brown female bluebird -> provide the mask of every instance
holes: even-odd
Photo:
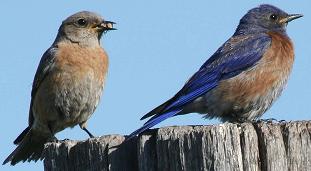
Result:
[[[286,32],[286,27],[288,22],[303,16],[299,14],[294,14],[290,15],[283,11],[273,6],[264,4],[250,10],[242,18],[233,36],[222,45],[201,67],[187,82],[179,92],[175,96],[142,117],[142,119],[151,117],[142,127],[130,134],[129,139],[170,117],[194,112],[202,114],[205,114],[205,118],[218,118],[223,121],[240,122],[257,119],[266,111],[270,108],[273,103],[280,95],[286,84],[293,65],[294,57],[294,51],[292,43]]]
[[[55,139],[54,134],[68,127],[73,127],[78,124],[84,130],[92,137],[92,135],[86,128],[86,122],[93,113],[99,102],[102,92],[108,67],[108,58],[106,53],[100,45],[100,39],[103,33],[113,29],[114,22],[106,21],[100,16],[91,12],[84,11],[74,14],[63,21],[59,29],[57,37],[51,47],[44,53],[42,57],[35,75],[32,88],[28,127],[18,136],[14,142],[18,146],[5,160],[3,164],[10,162],[12,166],[21,161],[32,160],[36,161],[41,158],[42,151],[46,142]]]

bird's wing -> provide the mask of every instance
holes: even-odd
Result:
[[[271,38],[265,34],[259,34],[261,35],[243,36],[237,36],[233,37],[227,41],[224,45],[219,48],[213,56],[202,65],[198,72],[195,73],[184,86],[176,95],[175,99],[170,104],[165,107],[164,112],[173,109],[178,108],[194,100],[208,91],[212,89],[218,85],[219,81],[226,79],[231,78],[237,75],[248,68],[254,66],[261,58],[266,51],[270,46],[271,42]]]
[[[143,131],[166,119],[167,118],[175,115],[182,111],[182,107],[204,94],[218,85],[219,81],[231,78],[237,75],[248,68],[254,66],[261,58],[265,52],[270,46],[271,42],[271,38],[265,34],[259,34],[255,35],[243,35],[235,36],[231,38],[218,49],[201,67],[189,80],[183,87],[174,97],[169,100],[145,115],[142,119],[152,116],[144,125],[143,127],[133,133],[138,134]]]
[[[25,135],[27,134],[31,127],[33,123],[34,119],[32,108],[34,98],[38,89],[43,81],[49,73],[53,67],[54,65],[55,53],[57,49],[56,47],[51,47],[44,53],[41,59],[35,75],[32,87],[31,95],[31,99],[29,111],[28,126],[14,141],[14,144],[19,144]]]
[[[57,48],[55,47],[51,47],[44,53],[41,59],[35,75],[32,87],[31,96],[31,102],[29,114],[29,125],[31,125],[33,121],[32,110],[31,111],[32,106],[32,102],[36,94],[38,89],[43,81],[50,72],[51,70],[54,66],[55,54],[57,50]]]

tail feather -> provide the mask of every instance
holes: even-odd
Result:
[[[126,138],[128,140],[133,138],[137,135],[152,127],[157,124],[168,118],[173,116],[177,114],[182,110],[180,109],[176,110],[175,110],[159,115],[157,115],[152,118],[146,122],[143,126],[132,133]]]
[[[161,110],[162,112],[167,105],[168,103],[168,101],[164,103],[154,109],[143,116],[140,120],[142,120],[154,115],[161,112]]]
[[[42,159],[41,156],[44,148],[44,144],[49,140],[50,136],[39,132],[34,131],[30,129],[23,139],[18,143],[18,147],[4,160],[3,165],[11,161],[11,165],[14,165],[21,161],[23,162],[28,161],[36,161],[40,159]]]
[[[14,144],[18,145],[24,138],[26,136],[30,129],[29,125],[26,129],[24,129],[22,133],[14,140]]]

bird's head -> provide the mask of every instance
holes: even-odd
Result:
[[[264,4],[252,9],[247,12],[242,18],[236,31],[239,34],[256,32],[275,31],[286,33],[286,27],[288,23],[289,22],[295,19],[302,17],[304,15],[298,14],[288,14],[280,9],[274,6],[266,4]]]
[[[100,38],[101,38],[103,33],[108,31],[110,30],[114,30],[116,29],[112,26],[116,23],[113,22],[104,20],[101,16],[95,13],[86,11],[82,11],[77,13],[70,16],[62,22],[62,24],[59,29],[58,38],[62,38],[61,39],[65,38],[71,41],[72,42],[81,44],[90,45],[95,43],[99,43]]]

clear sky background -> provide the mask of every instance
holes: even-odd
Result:
[[[311,84],[311,47],[310,43],[311,37],[311,1],[307,0],[302,1],[274,1],[268,2],[235,0],[237,1],[213,1],[209,2],[205,0],[190,1],[180,0],[159,0],[155,1],[133,0],[129,1],[111,0],[40,1],[29,0],[25,1],[10,0],[1,2],[0,9],[1,22],[0,41],[1,56],[0,73],[0,114],[1,118],[0,131],[0,158],[1,164],[6,156],[13,151],[15,147],[12,142],[27,125],[31,87],[34,75],[41,56],[54,40],[59,26],[64,19],[75,12],[86,10],[97,12],[109,20],[117,22],[117,31],[108,32],[101,41],[110,58],[110,65],[105,90],[100,104],[96,111],[89,121],[88,128],[94,135],[119,134],[128,134],[142,125],[145,121],[139,121],[140,117],[172,96],[182,87],[185,82],[216,50],[223,43],[233,34],[240,18],[250,9],[264,3],[269,3],[275,5],[289,13],[303,13],[304,17],[289,23],[287,30],[295,45],[296,57],[293,71],[286,89],[281,97],[263,117],[288,120],[309,120],[311,116],[310,108]],[[200,114],[189,114],[168,119],[157,126],[216,124],[217,120],[204,120]],[[78,127],[67,129],[56,135],[60,140],[66,138],[83,140],[88,138],[87,134]],[[8,165],[0,166],[0,170],[43,170],[43,162],[20,163],[13,167]]]

